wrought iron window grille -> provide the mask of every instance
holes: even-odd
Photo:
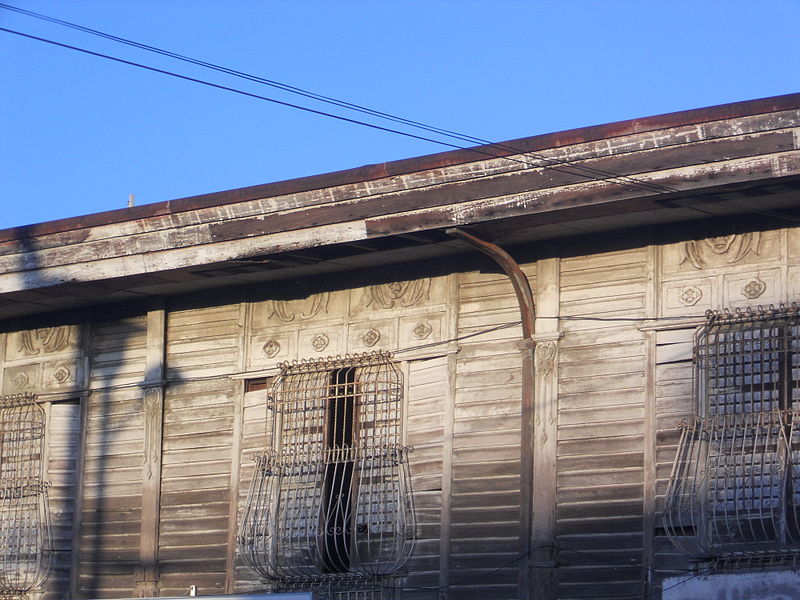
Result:
[[[267,448],[255,457],[256,466],[241,524],[238,540],[240,556],[274,589],[317,589],[319,598],[337,598],[346,592],[368,594],[375,598],[393,596],[393,579],[411,555],[415,538],[415,523],[408,465],[409,446],[402,445],[403,375],[388,353],[375,353],[281,364],[268,397]]]
[[[788,306],[708,313],[706,323],[696,331],[694,342],[694,387],[697,400],[697,414],[679,425],[681,436],[665,499],[665,531],[676,546],[695,558],[706,559],[722,568],[724,564],[774,565],[794,563],[800,555],[800,312],[796,304]]]
[[[0,598],[23,598],[43,584],[49,574],[52,558],[51,531],[48,497],[49,482],[43,481],[42,472],[45,438],[45,413],[33,395],[0,396]]]

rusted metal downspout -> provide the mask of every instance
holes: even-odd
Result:
[[[532,291],[527,278],[517,262],[504,250],[498,246],[457,228],[446,229],[448,235],[459,237],[496,262],[510,279],[518,300],[523,334],[520,344],[522,363],[521,421],[520,507],[520,535],[519,586],[520,600],[528,600],[530,596],[530,586],[529,577],[532,549],[533,479],[534,394],[534,332],[535,304]]]

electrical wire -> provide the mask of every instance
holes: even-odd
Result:
[[[570,316],[536,317],[540,319],[553,319],[569,321],[617,322],[621,321],[634,323],[641,322],[651,323],[663,321],[667,322],[684,321],[687,327],[693,327],[696,321],[706,317],[702,315],[688,317],[671,317],[667,316],[655,318],[631,317],[614,317],[610,318],[574,315]],[[520,325],[521,320],[515,320],[443,340],[392,351],[392,355],[398,355],[427,348],[450,344]],[[205,381],[222,380],[247,377],[248,372],[239,372],[226,374],[193,377],[169,378],[153,384],[161,383],[166,386]],[[139,382],[70,390],[69,394],[90,394],[118,390],[140,388],[144,385],[140,382]],[[48,392],[37,394],[39,398],[55,397],[60,398],[64,397],[65,392]]]
[[[561,171],[570,174],[578,174],[590,179],[610,179],[619,180],[647,190],[661,193],[676,191],[663,185],[643,181],[624,175],[584,165],[574,165],[572,160],[556,159],[533,153],[529,153],[504,143],[500,143],[438,127],[373,109],[306,90],[280,82],[226,67],[111,34],[77,24],[6,4],[0,3],[1,8],[29,16],[133,47],[244,79],[336,106],[388,120],[466,142],[492,146],[516,154],[524,154],[545,162],[547,167],[568,165],[574,171]],[[524,163],[528,166],[534,166],[529,163]],[[511,158],[492,155],[501,158]],[[469,148],[457,146],[462,149]]]
[[[214,88],[269,102],[283,106],[355,124],[420,140],[448,146],[455,149],[465,149],[457,145],[403,131],[361,121],[265,96],[170,71],[94,51],[6,28],[0,26],[0,31],[23,37],[105,59],[169,76]]]
[[[556,159],[510,146],[506,143],[499,143],[423,123],[334,98],[276,81],[226,67],[111,34],[39,13],[0,3],[0,8],[22,14],[140,49],[303,96],[312,99],[466,142],[481,144],[513,154],[521,154],[535,159],[545,164],[539,164],[491,152],[486,148],[468,147],[358,120],[247,92],[234,88],[183,75],[47,39],[4,28],[0,30],[85,53],[224,90],[276,103],[288,107],[416,139],[446,146],[453,149],[465,150],[521,164],[527,168],[542,168],[582,177],[592,181],[608,181],[629,189],[641,190],[656,194],[681,193],[679,189],[594,167],[578,164],[576,160]],[[772,211],[755,209],[754,212],[793,222],[800,222],[800,219]],[[696,193],[687,195],[688,199],[715,200],[711,196]],[[691,207],[697,211],[713,217],[717,214],[698,207]]]

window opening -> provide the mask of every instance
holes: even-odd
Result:
[[[322,559],[326,572],[335,573],[343,573],[348,571],[350,564],[350,551],[352,524],[352,510],[349,502],[352,495],[354,460],[351,451],[354,445],[355,415],[355,371],[351,368],[333,369],[330,374],[330,383],[326,417],[327,424],[326,441],[325,478],[323,497],[323,515],[324,541]]]
[[[238,539],[241,556],[275,590],[327,585],[337,589],[390,589],[390,579],[408,559],[414,543],[415,527],[408,464],[409,447],[402,445],[403,380],[401,372],[388,353],[376,353],[282,364],[268,395],[268,446],[256,458],[256,468],[243,516]]]
[[[47,491],[49,483],[42,479],[42,463],[45,447],[45,412],[32,395],[0,396],[0,598],[26,598],[28,593],[39,587],[46,579],[50,571],[52,555],[48,496]]]
[[[693,556],[725,560],[750,556],[792,558],[800,554],[800,363],[800,316],[797,305],[787,307],[708,314],[707,323],[696,332],[694,374],[698,413],[680,425],[681,438],[665,500],[665,528],[675,544]]]

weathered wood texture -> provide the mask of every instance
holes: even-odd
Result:
[[[656,516],[663,515],[665,494],[678,445],[680,434],[677,426],[681,420],[690,417],[694,411],[695,402],[692,396],[692,336],[694,328],[656,331],[656,411],[654,424],[656,437],[654,495],[655,504],[654,509]],[[666,538],[662,519],[656,518],[653,547],[654,591],[660,588],[660,582],[665,576],[685,574],[690,568],[689,559]]]
[[[406,442],[415,448],[409,459],[411,474],[411,482],[417,522],[417,540],[414,553],[407,567],[409,574],[404,583],[409,598],[432,598],[431,588],[436,588],[439,584],[440,557],[442,549],[440,544],[442,523],[443,451],[448,385],[447,356],[410,362],[408,366],[408,397],[406,405]]]
[[[271,378],[269,378],[265,389],[254,391],[244,394],[240,445],[241,457],[238,491],[237,524],[241,523],[242,514],[253,477],[255,464],[254,460],[256,453],[263,451],[271,436],[271,420],[266,409],[267,397],[271,383]],[[235,593],[251,593],[264,590],[264,585],[259,580],[256,573],[244,564],[237,552],[234,567]]]
[[[15,239],[0,241],[0,291],[13,292],[77,282],[94,282],[129,276],[161,274],[151,280],[152,285],[172,281],[167,271],[240,258],[431,229],[547,214],[547,222],[574,220],[573,210],[582,218],[621,213],[620,202],[632,201],[638,210],[659,210],[658,203],[636,201],[655,192],[621,186],[615,181],[587,181],[585,174],[575,169],[585,167],[629,175],[673,189],[690,189],[800,174],[800,152],[794,130],[800,123],[800,111],[795,109],[745,116],[733,120],[670,126],[656,131],[630,132],[619,137],[574,143],[538,151],[536,159],[521,154],[515,162],[496,157],[427,171],[255,199],[108,224],[99,224],[91,228],[42,234],[23,244]],[[570,162],[570,169],[556,170],[536,167],[543,159]],[[114,296],[113,286],[101,292]]]
[[[139,559],[139,540],[142,498],[142,462],[144,438],[141,392],[139,386],[145,377],[146,319],[144,314],[132,316],[98,315],[93,328],[89,373],[90,394],[87,400],[87,414],[85,435],[82,512],[80,516],[78,594],[86,598],[107,598],[131,596],[133,588],[133,575]]]
[[[561,309],[563,336],[560,349],[559,388],[557,544],[559,548],[559,598],[589,598],[618,595],[636,597],[640,594],[643,572],[638,566],[642,548],[643,420],[644,392],[644,335],[637,327],[636,319],[645,317],[646,254],[644,248],[592,255],[563,258],[561,274]]]
[[[234,382],[226,376],[237,369],[239,345],[239,306],[234,304],[208,308],[192,308],[170,311],[167,320],[167,387],[165,397],[163,443],[163,455],[159,549],[160,594],[168,596],[185,595],[191,585],[196,585],[200,594],[224,594],[226,577],[231,454],[234,411]]]
[[[53,541],[53,565],[51,573],[45,584],[42,600],[59,600],[69,593],[73,530],[75,524],[75,501],[77,477],[77,460],[80,438],[80,405],[77,400],[54,403],[47,405],[47,463],[45,479],[50,481],[49,496]]]
[[[519,538],[520,401],[521,361],[519,346],[520,327],[514,326],[461,341],[456,364],[456,390],[454,410],[453,468],[451,502],[450,588],[454,597],[517,598]],[[470,272],[459,277],[459,335],[463,336],[520,320],[519,307],[511,284],[504,274]]]

